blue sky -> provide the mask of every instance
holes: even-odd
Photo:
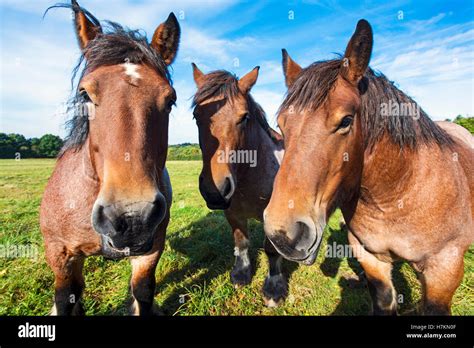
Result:
[[[275,114],[286,92],[281,66],[281,48],[286,48],[294,60],[305,67],[314,61],[334,57],[334,53],[343,52],[358,20],[363,17],[371,23],[374,31],[374,47],[371,66],[385,74],[418,102],[433,119],[454,118],[457,114],[474,115],[474,1],[351,1],[309,0],[305,1],[163,0],[111,0],[107,1],[79,0],[80,4],[101,20],[113,20],[134,29],[144,29],[150,38],[154,30],[172,10],[179,17],[182,33],[180,50],[173,66],[173,78],[178,97],[178,105],[170,116],[170,143],[197,142],[197,131],[190,108],[191,98],[195,90],[190,62],[194,62],[205,72],[225,68],[241,76],[257,65],[261,66],[259,79],[252,92],[256,100],[263,106],[271,123],[275,125]],[[43,10],[56,2],[47,0],[0,0],[0,44],[1,66],[0,99],[0,131],[21,133],[28,137],[51,133],[65,136],[63,106],[70,94],[70,76],[79,54],[69,10],[63,9],[53,10],[42,20]]]

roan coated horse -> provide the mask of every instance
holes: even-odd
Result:
[[[235,245],[235,263],[231,273],[231,281],[236,286],[242,286],[251,283],[253,272],[248,253],[249,243],[247,220],[253,218],[262,221],[264,210],[271,196],[274,178],[279,168],[279,164],[283,151],[281,136],[270,127],[266,120],[264,111],[254,100],[250,94],[250,90],[257,80],[259,68],[257,67],[240,79],[228,72],[221,70],[205,74],[193,64],[193,76],[198,89],[194,97],[194,115],[199,131],[199,142],[203,158],[203,166],[199,179],[199,188],[202,195],[210,209],[222,209],[232,229]],[[264,248],[269,260],[269,272],[262,287],[265,303],[269,306],[275,306],[287,296],[288,286],[281,269],[281,257],[269,242],[265,239]]]
[[[374,314],[395,314],[397,309],[396,295],[391,276],[392,262],[405,259],[418,273],[423,287],[423,313],[428,314],[449,314],[453,295],[464,275],[463,257],[474,237],[474,151],[472,136],[458,126],[434,123],[414,101],[396,87],[383,75],[368,68],[373,44],[372,28],[366,20],[360,20],[343,56],[339,59],[317,62],[303,69],[283,51],[283,65],[288,93],[279,111],[278,123],[284,137],[285,153],[280,169],[275,179],[272,197],[264,214],[266,236],[285,258],[311,265],[315,260],[328,219],[336,207],[340,207],[347,225],[349,242],[365,272],[372,301]]]
[[[82,271],[85,258],[92,255],[102,255],[109,258],[131,257],[132,270],[131,291],[133,298],[133,314],[152,314],[155,285],[155,269],[163,249],[171,202],[171,185],[165,166],[168,142],[168,117],[176,98],[168,70],[177,53],[180,31],[176,17],[171,13],[166,21],[157,27],[150,44],[138,31],[128,31],[117,24],[109,22],[109,28],[102,27],[97,19],[73,1],[69,7],[73,10],[76,33],[85,66],[72,101],[73,116],[70,122],[70,134],[60,154],[55,168],[45,190],[41,205],[40,224],[44,238],[47,262],[55,274],[55,293],[52,314],[65,315],[84,313],[79,299],[85,286]]]

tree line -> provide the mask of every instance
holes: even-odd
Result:
[[[167,160],[202,160],[201,152],[200,148],[198,144],[186,143],[176,145],[170,145],[168,148],[168,153]]]
[[[63,145],[63,140],[58,136],[50,134],[46,134],[39,138],[26,138],[20,134],[13,134],[0,133],[0,158],[55,158]],[[201,160],[201,154],[199,145],[190,143],[185,143],[177,145],[170,145],[168,149],[168,160]],[[474,134],[474,117],[465,117],[458,115],[454,120],[446,119],[462,126]]]
[[[57,156],[63,145],[64,141],[58,136],[50,134],[46,134],[39,138],[27,138],[20,134],[10,133],[12,134],[0,133],[0,159],[47,158],[54,158]],[[201,154],[198,144],[185,143],[184,144],[174,145],[170,145],[168,149],[168,160],[201,160]]]
[[[20,134],[10,133],[12,134],[0,133],[0,158],[11,158],[9,159],[17,158],[53,158],[57,156],[63,144],[63,140],[58,136],[50,134],[46,134],[39,138],[27,138]]]
[[[465,128],[472,134],[474,134],[474,117],[463,117],[462,115],[458,115],[452,122],[453,122],[464,127]],[[450,119],[446,119],[447,121],[451,121]]]

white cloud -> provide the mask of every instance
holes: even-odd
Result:
[[[177,60],[173,65],[175,84],[178,96],[178,105],[170,116],[170,143],[197,142],[197,129],[193,120],[189,99],[195,91],[190,63],[195,61],[204,72],[219,69],[226,69],[237,73],[241,76],[257,65],[261,65],[260,76],[252,92],[256,101],[262,105],[271,124],[275,127],[275,115],[285,93],[279,49],[290,43],[289,53],[304,67],[318,58],[331,57],[333,52],[342,50],[349,39],[341,37],[341,32],[346,32],[349,14],[328,17],[305,23],[286,31],[263,31],[235,37],[235,30],[251,20],[255,16],[242,16],[246,19],[235,24],[218,18],[219,14],[235,4],[237,0],[215,1],[172,0],[166,1],[144,0],[136,4],[128,0],[101,1],[79,0],[80,4],[87,8],[100,19],[110,19],[131,27],[145,29],[150,37],[154,29],[172,11],[181,18],[182,38]],[[79,53],[70,22],[70,13],[66,10],[57,10],[51,13],[41,22],[43,11],[56,1],[2,0],[1,7],[37,15],[38,23],[28,23],[21,27],[1,25],[1,106],[1,131],[19,132],[29,136],[37,136],[48,132],[63,135],[64,118],[53,115],[69,95],[70,75]],[[385,14],[374,15],[375,45],[371,66],[380,70],[397,83],[403,91],[412,96],[435,120],[460,114],[474,114],[473,96],[474,59],[472,22],[443,26],[449,14],[442,13],[422,21],[404,20],[393,34],[382,22]],[[261,4],[255,4],[253,11],[260,11]],[[241,9],[247,14],[251,6]],[[225,30],[233,33],[229,36],[225,35]],[[375,13],[377,9],[373,8],[368,13]],[[332,40],[320,40],[329,36]],[[221,22],[223,28],[217,27]]]
[[[19,11],[30,13],[38,14],[42,15],[45,10],[54,3],[50,1],[46,0],[38,0],[34,1],[28,0],[2,0],[2,6],[9,9]]]
[[[461,81],[450,81],[439,84],[416,85],[414,84],[406,86],[410,94],[428,114],[432,119],[439,120],[443,120],[447,118],[454,119],[458,114],[474,116],[474,110],[473,97],[474,93],[472,81],[465,80]]]
[[[428,19],[424,20],[411,20],[405,21],[406,25],[410,30],[412,33],[420,31],[426,31],[428,27],[432,27],[438,23],[443,19],[446,17],[446,13],[439,13],[439,14]]]
[[[169,136],[169,144],[177,144],[187,142],[191,142],[198,143],[198,135],[197,128],[193,119],[191,106],[192,96],[194,95],[196,88],[191,78],[187,80],[179,80],[174,82],[174,87],[178,96],[177,104],[173,109],[170,115]]]
[[[170,117],[170,125],[169,144],[176,144],[186,142],[198,142],[198,130],[192,115],[191,98],[195,92],[194,83],[191,83],[187,80],[175,81],[174,86],[178,95],[178,101],[177,106],[173,108]],[[276,129],[276,113],[283,99],[284,91],[279,92],[261,87],[258,81],[251,93],[256,102],[260,104],[266,113],[267,119],[272,127]]]
[[[236,67],[240,66],[240,58],[254,46],[255,38],[245,36],[234,40],[223,39],[209,34],[205,32],[189,26],[184,25],[183,30],[186,34],[182,38],[179,55],[181,60],[188,63],[195,62],[205,73],[209,70],[213,70]]]
[[[143,28],[149,30],[150,37],[153,31],[159,24],[165,20],[170,12],[174,12],[182,24],[190,20],[204,19],[218,14],[226,9],[236,3],[236,0],[206,0],[197,2],[192,0],[169,0],[165,1],[145,0],[138,3],[127,0],[101,1],[100,2],[87,0],[89,1],[80,1],[80,4],[92,12],[98,19],[106,19],[115,21],[119,23],[124,23],[131,28]]]
[[[14,42],[9,44],[8,49],[2,49],[1,56],[1,74],[0,97],[1,103],[0,116],[2,120],[2,131],[22,133],[27,136],[37,136],[46,133],[52,133],[64,135],[61,124],[65,121],[57,116],[58,111],[70,95],[70,75],[77,58],[76,41],[67,44],[62,41],[57,43],[46,40],[40,36],[33,36],[26,33],[4,32],[4,35]]]
[[[271,84],[283,84],[284,75],[283,74],[282,65],[280,61],[264,61],[260,64],[259,77],[257,83],[259,86]]]
[[[205,18],[220,13],[236,3],[236,0],[201,0],[197,2],[193,0],[167,0],[163,1],[149,0],[143,0],[139,2],[135,2],[128,0],[113,0],[105,1],[83,0],[78,0],[78,3],[89,11],[100,20],[112,20],[120,23],[124,23],[133,28],[150,28],[155,27],[163,21],[170,12],[174,11],[177,16],[181,13],[182,17],[181,20],[194,17]],[[41,0],[2,0],[2,6],[12,10],[33,14],[42,15],[47,8],[58,2],[68,3],[71,1],[65,0],[61,1]],[[58,17],[69,20],[70,14],[66,16]]]
[[[65,20],[70,21],[70,11],[58,9],[41,22],[41,17],[45,9],[53,3],[49,1],[18,1],[4,0],[2,6],[11,9],[37,15],[37,20],[21,30],[2,25],[1,76],[0,95],[1,99],[0,116],[1,132],[17,132],[29,137],[50,133],[65,135],[63,116],[58,116],[58,111],[70,95],[70,80],[71,72],[79,56],[79,52],[72,28],[68,22],[66,30],[58,32],[58,28],[66,28]],[[108,2],[93,2],[84,0],[79,1],[81,5],[91,10],[99,19],[110,18],[131,27],[153,28],[165,19],[169,12],[175,11],[177,16],[181,15],[182,27],[188,28],[187,20],[191,18],[214,16],[234,3],[234,1],[203,1],[198,3],[188,0],[159,2],[148,0],[139,4],[133,4],[125,0],[115,0],[112,5]],[[230,51],[237,52],[245,46],[247,38],[233,42],[211,37],[190,26],[189,33],[183,35],[177,63],[173,66],[175,74],[191,76],[191,69],[184,72],[176,70],[176,65],[185,62],[184,55],[217,64],[227,61],[232,61]],[[191,78],[187,88],[186,83],[176,84],[179,98],[179,106],[171,114],[170,142],[174,143],[197,140],[187,99],[194,93],[194,85]],[[181,8],[186,9],[184,13],[177,13]],[[34,29],[35,35],[31,33]]]
[[[275,129],[277,124],[276,119],[278,109],[283,101],[284,93],[283,91],[279,93],[272,90],[261,88],[254,87],[254,91],[252,93],[253,98],[254,96],[255,101],[261,105],[265,112],[270,125]]]
[[[453,25],[436,30],[432,27],[428,34],[416,34],[414,29],[405,34],[391,36],[389,42],[383,41],[376,57],[371,63],[372,67],[384,73],[389,79],[394,80],[401,89],[415,99],[433,119],[451,118],[459,114],[474,114],[473,96],[474,66],[474,51],[473,47],[474,31],[467,25]],[[445,16],[439,15],[426,21],[426,25],[432,26]],[[419,37],[418,42],[414,41],[413,37]]]
[[[13,112],[2,112],[3,116],[0,118],[1,124],[1,132],[12,133],[20,133],[27,137],[38,137],[48,133],[59,135],[63,137],[67,134],[66,133],[64,125],[65,121],[65,115],[61,113],[65,109],[54,106],[47,106],[41,106],[27,107],[21,110],[16,110]]]

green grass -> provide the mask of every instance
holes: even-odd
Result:
[[[290,295],[284,305],[275,309],[265,308],[260,292],[267,270],[267,261],[262,248],[263,232],[261,223],[251,222],[252,257],[255,263],[256,273],[250,285],[236,290],[229,281],[229,272],[233,263],[233,244],[230,229],[222,213],[212,212],[206,208],[197,188],[197,179],[200,169],[200,162],[170,161],[168,165],[174,190],[174,198],[171,223],[168,229],[166,248],[156,271],[157,283],[156,300],[164,313],[170,315],[308,315],[355,314],[364,315],[368,313],[370,300],[365,284],[357,278],[362,269],[354,259],[326,258],[322,251],[313,267],[301,266],[285,261],[285,270],[290,276]],[[20,161],[0,160],[0,246],[11,244],[32,245],[39,250],[37,259],[26,258],[0,259],[0,315],[43,315],[49,313],[53,297],[53,275],[44,259],[44,249],[38,222],[38,210],[43,189],[54,166],[54,160],[33,159]],[[128,286],[130,268],[127,260],[109,261],[99,257],[87,258],[85,269],[86,287],[84,295],[84,306],[88,315],[126,314],[130,297]],[[397,291],[404,296],[400,309],[402,314],[408,314],[415,308],[420,298],[420,288],[415,274],[407,264],[400,263],[395,267],[394,276]],[[453,314],[464,315],[474,315],[474,251],[472,247],[465,257],[465,277],[453,300]],[[326,231],[324,243],[347,244],[347,235],[338,228],[338,211],[330,221]]]

